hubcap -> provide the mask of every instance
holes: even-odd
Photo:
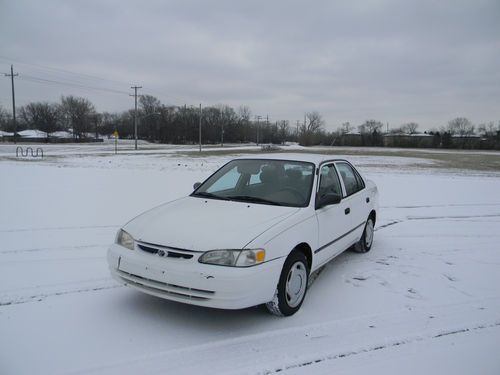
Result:
[[[371,247],[371,245],[373,240],[374,230],[373,221],[370,219],[369,219],[366,225],[365,234],[365,245],[367,248]]]
[[[295,262],[291,268],[287,276],[286,286],[285,291],[287,303],[291,308],[295,307],[300,304],[304,296],[306,290],[307,282],[307,272],[305,266],[302,262]]]

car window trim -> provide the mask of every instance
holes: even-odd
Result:
[[[325,166],[333,165],[334,170],[337,176],[338,181],[339,181],[342,192],[342,198],[346,197],[345,196],[346,191],[342,180],[336,167],[335,161],[328,161],[321,163],[318,169],[318,174],[316,190],[316,197],[319,191],[321,180],[321,169]]]
[[[352,164],[345,160],[338,160],[340,161],[335,161],[335,167],[338,168],[337,164],[342,164],[342,163],[346,164],[351,167],[352,170],[355,175],[355,179],[357,174],[363,184],[363,187],[355,192],[348,195],[347,194],[347,190],[344,183],[343,179],[341,177],[342,186],[344,187],[344,191],[346,195],[342,198],[347,198],[352,196],[362,191],[366,188],[366,185],[363,179],[359,173],[356,169]]]
[[[282,159],[257,158],[237,158],[229,161],[223,165],[215,171],[200,184],[201,185],[188,196],[197,197],[195,193],[211,178],[223,168],[227,165],[234,161],[245,160],[268,161],[277,161],[293,163],[300,163],[312,166],[311,174],[312,176],[312,180],[309,189],[309,194],[303,205],[283,205],[283,207],[301,208],[305,208],[311,206],[311,200],[314,184],[316,165],[314,162],[300,160]]]

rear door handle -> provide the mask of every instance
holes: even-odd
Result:
[[[348,215],[350,212],[350,208],[346,208],[344,212],[345,212],[345,215]]]
[[[366,203],[369,203],[370,202],[370,198],[368,196],[366,199]]]

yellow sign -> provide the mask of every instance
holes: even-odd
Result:
[[[117,138],[118,138],[119,135],[117,130],[115,130],[113,134],[114,137]]]

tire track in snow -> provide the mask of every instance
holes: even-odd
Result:
[[[18,249],[12,250],[12,249],[0,251],[0,254],[13,254],[29,252],[50,251],[72,251],[72,249],[77,249],[98,248],[102,247],[106,248],[111,244],[107,243],[105,244],[91,244],[87,245],[67,246],[58,246],[38,248]]]
[[[416,342],[432,340],[447,336],[461,334],[486,329],[491,328],[500,327],[500,320],[492,323],[484,323],[473,326],[457,329],[446,330],[437,334],[425,336],[416,336],[412,338],[398,339],[388,342],[387,341],[357,350],[341,352],[308,360],[304,362],[287,365],[270,370],[259,371],[254,374],[258,375],[266,375],[273,374],[293,369],[305,367],[327,361],[330,361],[366,353],[374,352],[380,350],[388,349],[403,345],[411,344]]]
[[[395,220],[385,224],[381,225],[376,228],[375,227],[375,231],[377,231],[379,230],[402,222],[406,220],[400,219],[402,220]]]
[[[407,216],[406,218],[394,220],[382,225],[375,227],[375,231],[386,228],[391,226],[409,221],[416,220],[428,220],[451,219],[462,219],[485,218],[500,218],[500,213],[494,213],[496,214],[473,215],[459,215],[437,216]]]
[[[468,204],[448,204],[426,205],[420,205],[398,206],[380,206],[380,208],[393,208],[410,209],[427,208],[448,207],[465,207],[494,206],[500,206],[500,203],[470,203]]]
[[[209,342],[164,350],[113,362],[95,364],[90,367],[77,369],[73,373],[83,374],[94,373],[103,374],[130,373],[174,373],[178,375],[184,374],[203,373],[209,368],[211,373],[224,374],[271,374],[364,353],[368,353],[425,340],[430,346],[441,337],[500,327],[500,297],[491,297],[454,304],[441,305],[407,310],[399,310],[381,314],[366,315],[329,321],[296,327],[291,327]]]
[[[90,229],[111,228],[118,228],[120,225],[100,225],[98,226],[78,226],[46,227],[24,228],[6,229],[0,230],[0,233],[11,233],[24,232],[45,231],[68,230]]]
[[[36,294],[32,294],[27,296],[22,296],[15,298],[8,299],[4,300],[0,300],[0,307],[5,306],[13,305],[17,305],[32,302],[40,302],[48,297],[59,296],[87,292],[92,292],[123,287],[123,285],[103,285],[99,286],[93,286],[85,288],[81,288],[72,290],[56,291]]]

